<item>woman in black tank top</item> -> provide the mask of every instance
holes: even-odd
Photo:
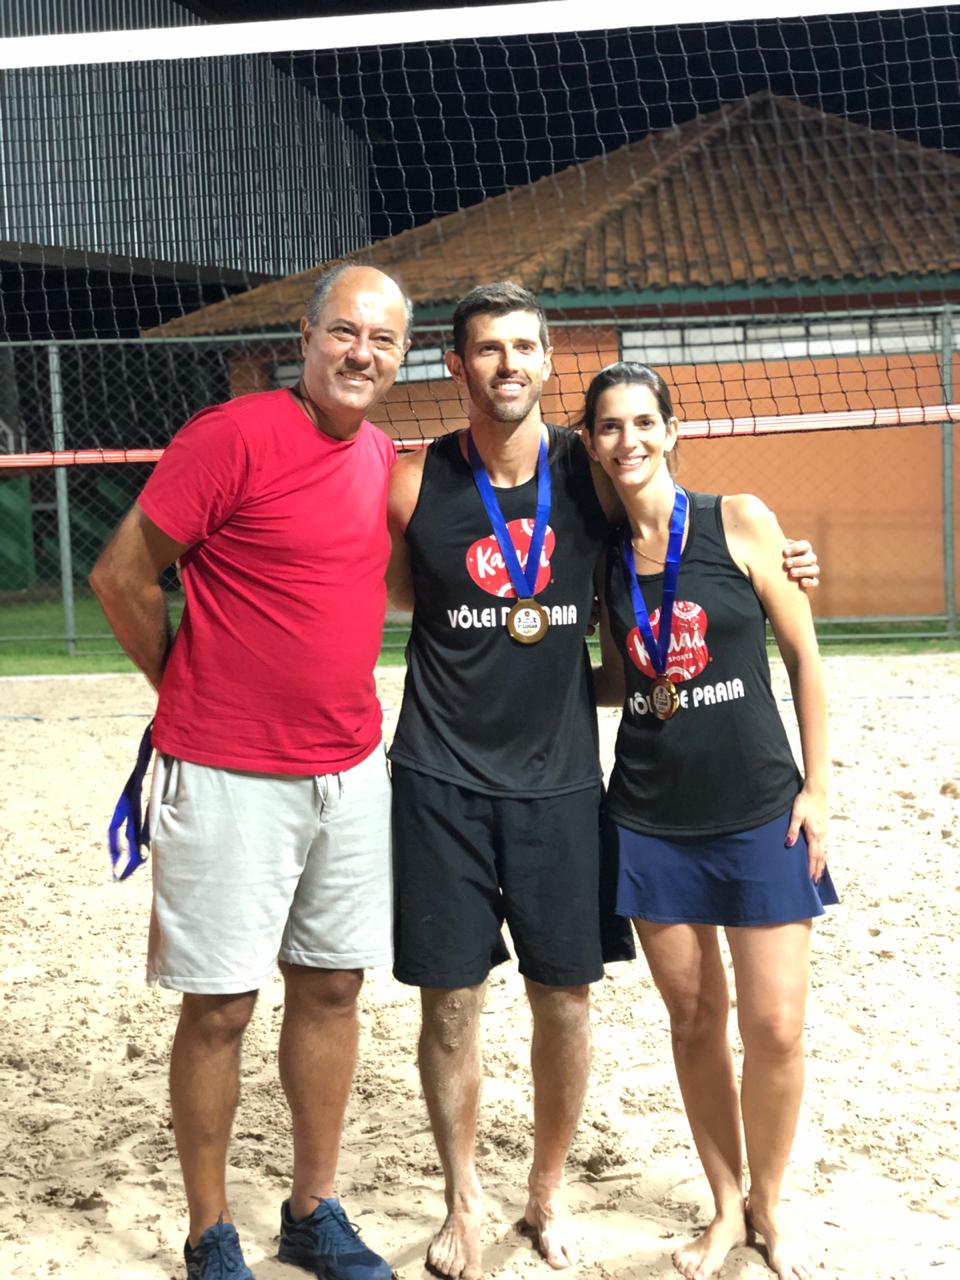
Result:
[[[691,1129],[715,1200],[716,1216],[702,1236],[673,1254],[676,1268],[691,1280],[717,1275],[729,1250],[762,1233],[771,1267],[783,1280],[804,1280],[812,1273],[778,1219],[780,1189],[797,1122],[803,1082],[803,1018],[809,971],[811,919],[837,898],[825,866],[827,756],[825,697],[808,600],[780,571],[782,536],[775,518],[757,497],[686,494],[673,481],[678,425],[664,380],[645,366],[620,363],[598,373],[587,393],[583,423],[589,452],[614,482],[628,520],[611,540],[600,585],[605,686],[622,694],[623,712],[608,800],[619,846],[618,912],[631,917],[670,1016],[676,1069]],[[790,677],[802,745],[804,777],[797,770],[771,690],[764,640],[768,617]],[[729,998],[717,927],[725,928],[734,968],[744,1063],[740,1097],[726,1031]],[[745,1138],[751,1185],[745,1197],[741,1132]]]

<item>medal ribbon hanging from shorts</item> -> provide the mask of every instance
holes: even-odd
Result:
[[[469,459],[476,485],[496,538],[517,599],[507,618],[507,629],[512,638],[522,644],[534,644],[544,638],[548,628],[547,610],[534,599],[541,555],[551,508],[551,482],[546,441],[541,437],[537,465],[537,508],[525,570],[521,565],[497,497],[470,433],[467,442]]]
[[[114,880],[123,881],[147,860],[141,853],[141,848],[149,846],[150,841],[148,823],[144,821],[142,814],[142,786],[152,754],[152,720],[142,736],[135,766],[123,789],[108,828],[108,844]],[[121,831],[125,842],[125,848],[121,839]]]
[[[623,564],[637,626],[656,675],[651,686],[650,701],[654,714],[661,720],[671,719],[679,707],[679,698],[673,681],[665,674],[673,622],[673,610],[676,593],[688,502],[685,491],[676,486],[664,571],[658,637],[654,637],[647,608],[637,578],[633,550],[628,528],[624,535],[622,549]]]

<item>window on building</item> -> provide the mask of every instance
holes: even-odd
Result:
[[[302,361],[291,361],[273,364],[271,375],[271,384],[274,389],[284,389],[296,387],[302,371]]]
[[[655,365],[717,363],[805,358],[820,358],[932,352],[938,350],[937,317],[931,314],[838,316],[808,319],[691,324],[687,326],[638,328],[621,331],[621,353],[623,360],[633,360]]]
[[[448,378],[449,374],[443,359],[444,349],[439,346],[434,347],[410,348],[398,372],[397,383],[404,383],[436,380]],[[297,361],[275,363],[271,372],[272,386],[277,389],[295,387],[302,371],[302,363]]]
[[[408,351],[398,373],[397,382],[402,383],[437,380],[450,377],[443,359],[444,349],[439,346],[417,348],[413,347]]]

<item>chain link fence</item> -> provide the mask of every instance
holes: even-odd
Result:
[[[815,605],[823,636],[957,633],[955,556],[957,491],[954,430],[950,423],[930,422],[866,430],[807,430],[683,440],[680,479],[691,488],[718,492],[755,491],[778,513],[787,532],[813,540],[825,571]],[[261,334],[187,340],[131,340],[25,343],[0,345],[0,454],[21,455],[53,451],[159,450],[190,415],[207,405],[244,393],[293,384],[300,369],[296,334]],[[663,333],[579,326],[554,329],[557,373],[544,398],[546,417],[559,422],[574,419],[589,376],[611,358],[642,355],[644,340],[676,388],[681,414],[742,411],[744,389],[763,380],[766,412],[856,404],[947,404],[952,400],[957,357],[949,307],[928,324],[930,337],[915,342],[912,353],[828,356],[820,349],[807,376],[797,363],[745,349],[749,334],[730,339],[731,329],[679,329],[674,349],[663,348]],[[143,486],[152,462],[115,462],[96,465],[22,466],[0,470],[0,656],[14,648],[61,653],[115,651],[115,644],[85,581],[100,550]],[[464,424],[458,389],[441,374],[445,332],[418,332],[413,353],[377,421],[390,435],[410,441]],[[400,658],[407,630],[396,620],[388,626],[384,657]],[[915,315],[900,311],[880,318],[892,333],[918,332]],[[801,398],[804,375],[817,382],[815,401]],[[166,581],[174,613],[180,604],[174,575]],[[719,334],[742,345],[723,350]]]

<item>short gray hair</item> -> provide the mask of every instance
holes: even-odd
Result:
[[[317,324],[324,306],[337,280],[347,271],[354,268],[364,268],[371,264],[346,259],[323,271],[316,281],[307,302],[305,314],[312,327]],[[405,326],[404,341],[410,340],[413,322],[413,303],[402,284],[395,276],[379,268],[373,268],[397,286],[402,296],[405,310]]]

